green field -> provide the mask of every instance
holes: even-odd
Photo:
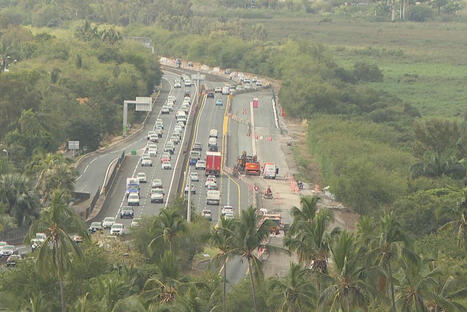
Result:
[[[467,91],[465,87],[467,80],[467,23],[455,22],[434,22],[424,23],[402,22],[395,23],[383,22],[371,22],[360,19],[340,17],[332,17],[323,22],[323,17],[314,16],[295,18],[272,16],[268,18],[246,19],[244,23],[262,23],[267,27],[269,40],[306,39],[322,43],[330,47],[337,63],[349,68],[357,61],[376,63],[383,71],[385,78],[382,83],[372,83],[371,86],[382,89],[397,95],[418,108],[425,117],[437,116],[450,118],[459,116],[464,113],[467,107]]]

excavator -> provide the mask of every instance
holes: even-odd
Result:
[[[247,155],[246,151],[243,151],[242,155],[238,158],[236,167],[235,168],[238,172],[243,173],[247,175],[260,175],[260,164],[257,159],[257,155],[251,156],[252,155]]]

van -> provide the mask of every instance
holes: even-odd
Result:
[[[209,133],[209,138],[217,138],[218,136],[218,131],[215,129],[211,129]]]
[[[211,151],[218,151],[217,142],[217,138],[215,138],[211,137],[210,139],[209,137],[208,144],[208,150]]]

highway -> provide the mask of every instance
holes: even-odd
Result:
[[[172,134],[176,124],[175,113],[180,107],[184,99],[185,92],[189,92],[193,101],[196,96],[197,88],[193,85],[189,87],[173,88],[174,79],[180,79],[179,75],[165,73],[164,75],[170,86],[169,92],[160,97],[160,102],[165,103],[167,96],[172,95],[176,97],[176,103],[172,112],[168,114],[161,114],[159,107],[153,114],[151,121],[147,122],[147,130],[152,130],[155,126],[155,122],[158,118],[162,119],[164,126],[163,136],[159,139],[157,157],[151,157],[153,163],[152,167],[146,166],[141,166],[141,158],[147,143],[147,131],[143,131],[141,140],[132,146],[132,149],[136,150],[136,155],[128,155],[119,171],[108,199],[102,209],[101,213],[96,217],[95,221],[101,221],[106,217],[116,217],[116,222],[123,223],[125,229],[130,229],[131,219],[120,219],[119,213],[121,208],[127,205],[126,192],[126,179],[129,177],[134,177],[141,172],[146,173],[147,183],[140,183],[140,205],[135,207],[135,218],[145,216],[150,216],[157,215],[163,208],[167,206],[168,200],[172,200],[177,187],[179,177],[174,173],[178,166],[182,166],[183,155],[185,151],[181,151],[181,147],[186,136],[186,127],[182,140],[175,147],[175,151],[171,158],[170,162],[172,166],[172,170],[162,169],[160,160],[165,145],[169,140]],[[162,179],[163,187],[165,194],[164,203],[151,203],[150,199],[151,181],[156,178]],[[190,113],[193,106],[191,104]]]
[[[124,150],[127,153],[142,146],[142,144],[146,144],[146,137],[147,133],[155,122],[157,118],[157,114],[167,98],[170,87],[169,80],[173,78],[171,74],[167,73],[162,80],[162,84],[160,94],[153,107],[153,110],[150,114],[143,130],[125,141],[117,144],[103,151],[102,153],[94,154],[90,157],[85,157],[84,159],[77,168],[79,175],[75,184],[75,191],[80,192],[87,192],[91,194],[91,196],[95,193],[98,187],[102,185],[107,168],[111,161],[118,157]]]
[[[174,114],[183,101],[185,89],[189,90],[194,100],[196,90],[195,86],[184,88],[173,88],[174,79],[181,79],[178,74],[165,72],[162,89],[143,131],[126,142],[115,146],[106,153],[90,157],[81,163],[78,169],[81,175],[76,186],[76,190],[92,192],[102,183],[108,164],[124,150],[127,156],[120,169],[111,192],[101,212],[93,221],[102,221],[105,217],[112,216],[128,230],[132,219],[119,219],[119,212],[122,207],[127,205],[125,193],[127,177],[132,177],[141,172],[146,173],[147,183],[141,183],[140,206],[135,206],[135,217],[157,215],[166,205],[168,196],[172,200],[179,194],[175,194],[179,179],[188,179],[188,169],[198,171],[200,182],[192,182],[197,192],[191,196],[193,213],[199,213],[206,208],[211,210],[214,224],[218,222],[221,209],[225,204],[233,206],[235,214],[253,204],[252,185],[244,178],[234,180],[224,173],[217,179],[222,201],[218,206],[206,205],[205,170],[196,170],[194,166],[186,166],[179,174],[175,174],[176,166],[182,166],[183,156],[190,150],[180,151],[181,142],[177,145],[171,160],[172,170],[162,170],[160,160],[163,148],[170,137],[176,122]],[[214,99],[203,97],[198,117],[194,122],[193,128],[194,134],[190,146],[196,142],[202,144],[202,154],[201,159],[205,160],[210,129],[217,129],[219,151],[223,152],[224,161],[227,168],[233,168],[237,161],[237,157],[244,151],[251,155],[256,149],[261,162],[266,155],[274,157],[274,151],[268,148],[269,142],[252,139],[252,132],[265,136],[279,130],[274,128],[274,117],[272,111],[270,91],[257,91],[253,93],[247,93],[234,96],[231,105],[231,113],[225,135],[226,141],[222,141],[228,97],[216,92]],[[163,137],[159,139],[157,157],[152,157],[153,167],[141,167],[140,160],[147,142],[147,132],[153,128],[157,118],[162,118],[164,125]],[[231,259],[227,267],[227,276],[229,283],[235,283],[243,279],[247,270],[247,264],[238,257]],[[153,178],[161,178],[166,195],[164,204],[150,203],[151,182]],[[170,94],[176,96],[176,105],[170,114],[160,114],[160,109]],[[251,112],[250,103],[253,97],[259,97],[261,105],[254,112],[254,121]],[[222,86],[224,82],[207,80],[203,82],[208,89]],[[219,97],[223,102],[222,106],[214,104]],[[131,150],[136,150],[137,155],[130,155]],[[255,124],[254,130],[248,125]],[[185,134],[183,140],[189,136]],[[271,158],[267,161],[276,161]]]

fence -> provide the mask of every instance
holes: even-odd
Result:
[[[20,227],[11,229],[1,232],[0,233],[0,241],[5,241],[9,243],[10,244],[19,244],[23,242],[26,235],[28,233],[30,224],[26,224]]]

